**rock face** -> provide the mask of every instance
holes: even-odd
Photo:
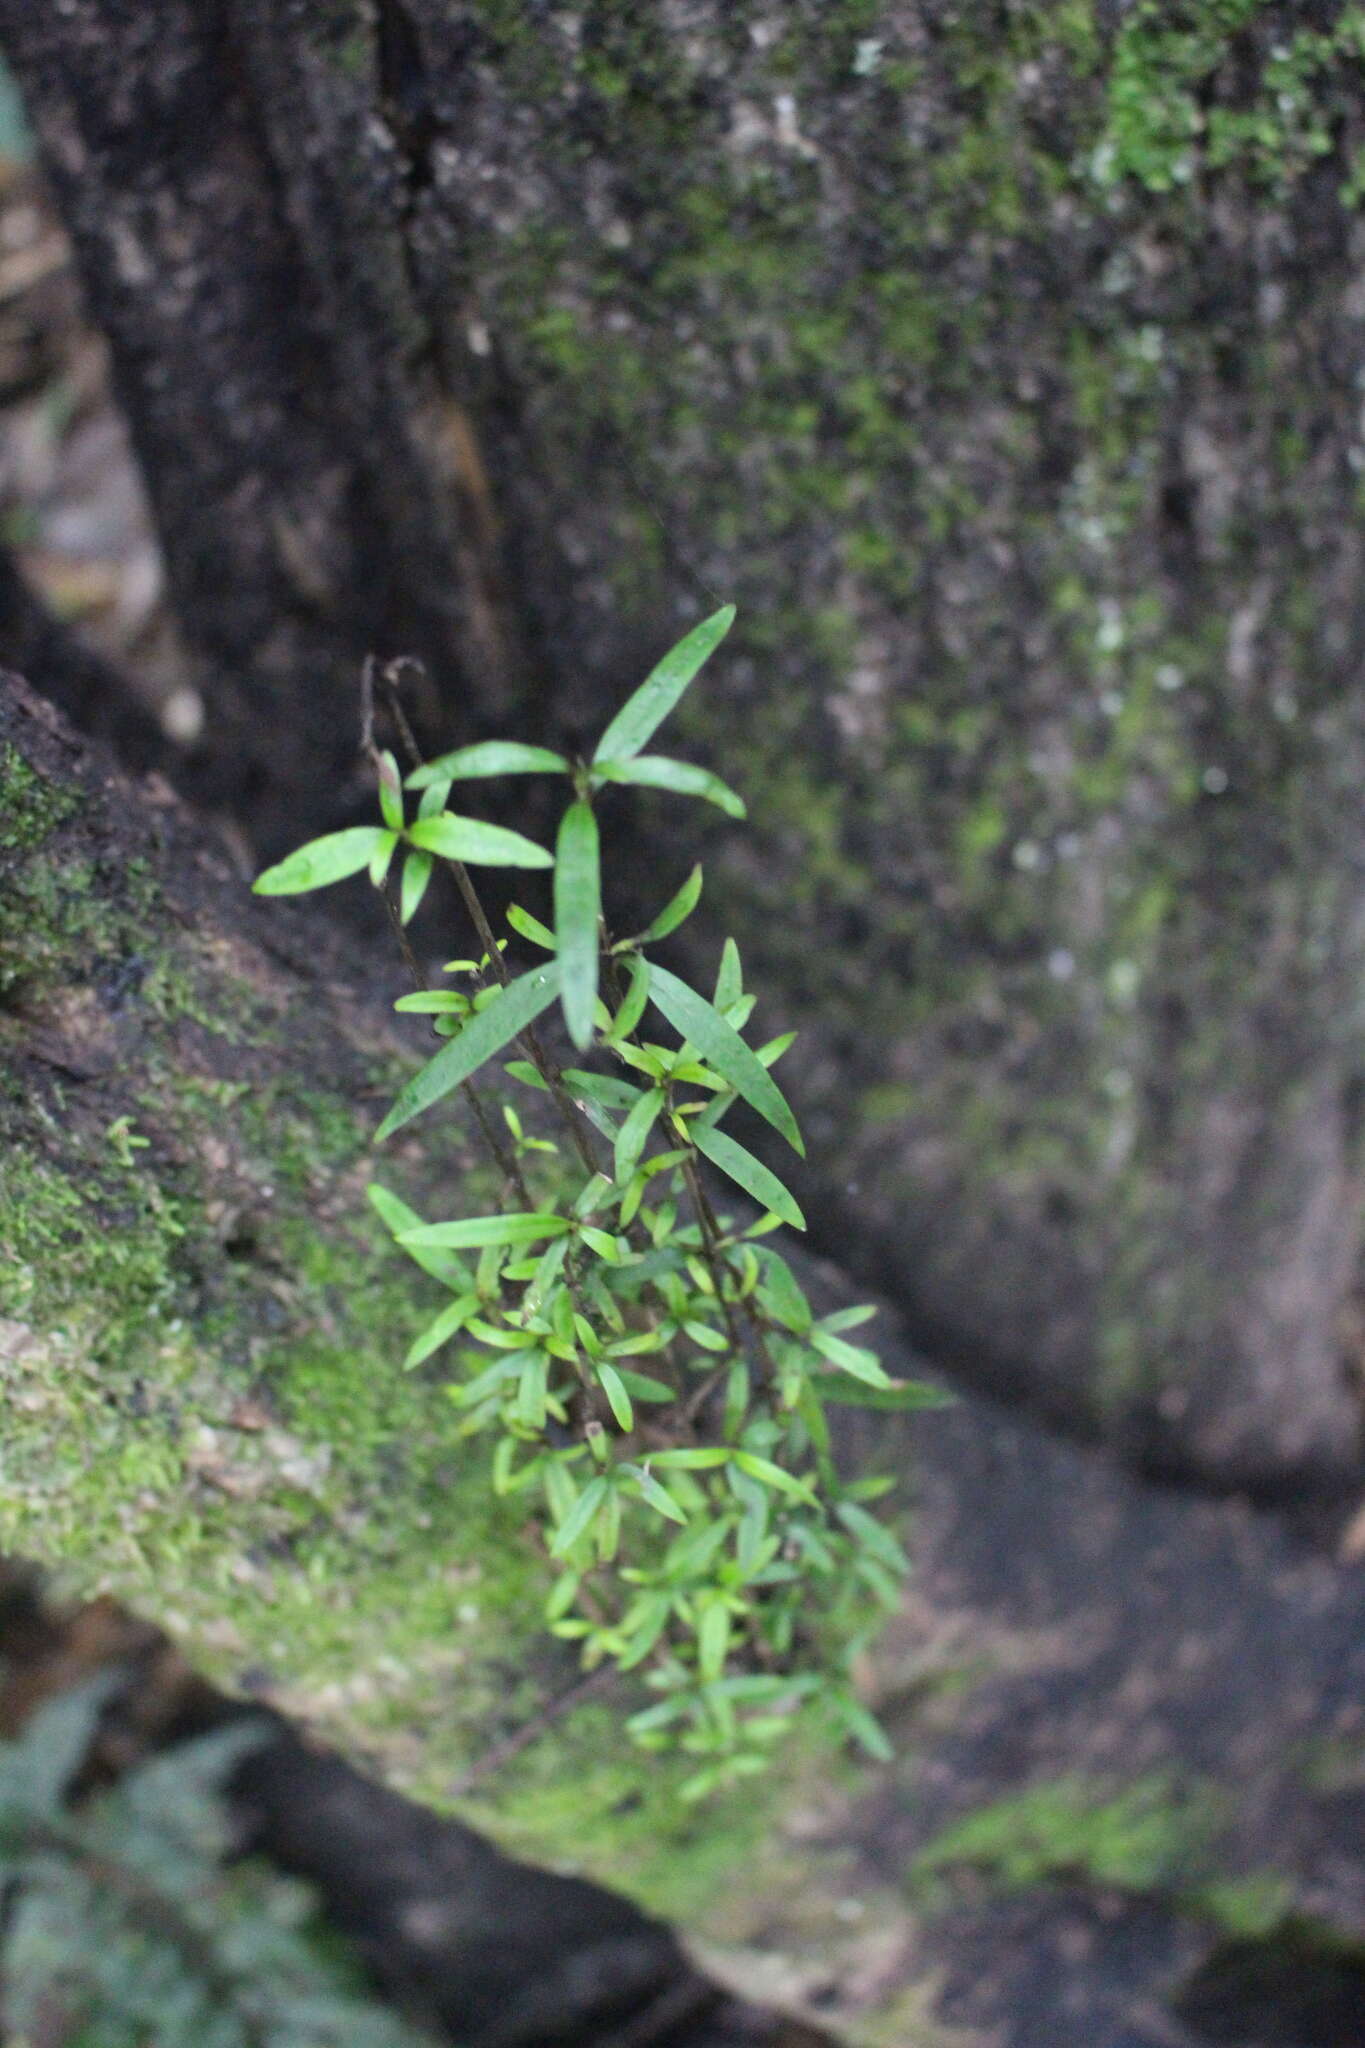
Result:
[[[463,730],[509,719],[570,736],[626,688],[680,620],[733,596],[742,622],[691,733],[752,798],[754,837],[715,849],[710,906],[739,932],[781,1021],[805,1027],[794,1065],[826,1238],[896,1293],[920,1338],[983,1382],[1103,1436],[1140,1464],[1273,1491],[1357,1469],[1358,1408],[1341,1365],[1358,1245],[1363,890],[1359,469],[1361,22],[1355,6],[1060,7],[681,0],[511,7],[498,0],[344,0],[325,10],[247,0],[173,12],[141,46],[104,34],[111,0],[46,11],[0,0],[0,31],[26,83],[154,490],[187,639],[262,719],[296,704],[309,649],[314,728],[334,720],[352,655],[408,642],[446,664]],[[450,614],[433,601],[432,548],[449,567]],[[229,560],[203,545],[210,516],[236,535]],[[231,120],[194,118],[219,79]],[[387,519],[376,579],[358,565]]]

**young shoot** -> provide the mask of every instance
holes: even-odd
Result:
[[[414,992],[397,1007],[430,1016],[444,1043],[401,1090],[377,1132],[385,1140],[498,1062],[504,1098],[494,1118],[474,1094],[475,1117],[517,1199],[500,1213],[425,1220],[380,1184],[369,1192],[383,1223],[444,1297],[413,1334],[404,1366],[442,1362],[464,1434],[488,1441],[493,1490],[516,1499],[540,1535],[553,1584],[544,1609],[551,1632],[576,1644],[585,1669],[614,1665],[653,1696],[625,1724],[645,1750],[680,1749],[696,1760],[684,1796],[698,1798],[760,1770],[799,1716],[812,1716],[882,1759],[890,1746],[852,1684],[857,1655],[900,1598],[908,1560],[870,1506],[892,1482],[842,1476],[834,1461],[829,1411],[846,1405],[908,1410],[938,1401],[934,1389],[891,1378],[874,1351],[851,1339],[870,1307],[817,1316],[774,1233],[805,1228],[801,1207],[776,1170],[722,1127],[741,1103],[796,1155],[805,1151],[795,1116],[773,1075],[793,1035],[753,1043],[739,950],[728,938],[709,992],[660,963],[654,950],[696,910],[704,880],[696,866],[640,932],[614,937],[603,882],[598,807],[617,784],[701,799],[740,820],[744,802],[712,772],[645,748],[730,630],[730,605],[700,623],[669,651],[613,718],[586,761],[512,741],[479,742],[400,771],[392,754],[375,753],[381,823],[326,835],[261,875],[259,893],[298,893],[367,870],[402,924],[411,920],[437,863],[452,869],[483,957],[449,962],[454,983]],[[553,850],[449,808],[461,781],[534,773],[568,785]],[[509,931],[541,957],[511,972],[468,872],[477,867],[552,869],[553,929],[517,905],[506,914]],[[576,1060],[562,1068],[542,1031],[556,1006]]]

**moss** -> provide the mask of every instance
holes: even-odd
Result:
[[[1237,1935],[1262,1931],[1282,1920],[1292,1901],[1294,1887],[1278,1873],[1262,1871],[1235,1878],[1216,1873],[1216,1848],[1233,1814],[1228,1796],[1208,1782],[1181,1786],[1161,1772],[1119,1788],[1075,1776],[1046,1781],[976,1810],[946,1829],[918,1853],[911,1868],[911,1887],[927,1902],[942,1897],[942,1873],[970,1866],[1004,1891],[1015,1891],[1059,1883],[1085,1883],[1138,1896],[1163,1898],[1181,1910]]]
[[[1284,30],[1265,0],[1186,0],[1179,8],[1144,0],[1128,14],[1117,40],[1110,74],[1107,124],[1092,161],[1101,184],[1131,177],[1158,194],[1188,185],[1201,173],[1243,168],[1260,186],[1280,195],[1317,160],[1328,155],[1360,84],[1359,64],[1365,55],[1365,9],[1343,5],[1330,26]],[[1345,203],[1356,204],[1350,180],[1340,193]]]
[[[77,805],[73,794],[50,783],[10,744],[0,748],[0,853],[27,853],[41,845],[58,825],[71,816]]]

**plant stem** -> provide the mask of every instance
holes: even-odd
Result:
[[[588,1173],[599,1172],[599,1162],[587,1126],[565,1086],[558,1065],[544,1047],[534,1027],[530,1025],[518,1038],[548,1089]],[[442,863],[452,874],[494,978],[505,987],[511,978],[499,945],[465,863],[442,857]],[[398,678],[403,665],[411,665],[402,660],[388,663],[381,674],[389,693],[391,712],[411,767],[422,766],[422,755],[398,698]],[[373,662],[366,662],[362,688],[364,712],[362,744],[374,761],[379,757],[373,738]]]

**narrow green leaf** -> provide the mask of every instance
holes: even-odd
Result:
[[[818,1455],[823,1459],[829,1455],[831,1441],[828,1423],[821,1401],[812,1381],[806,1380],[801,1386],[795,1405],[795,1411],[805,1428]],[[844,1380],[843,1385],[853,1385]]]
[[[744,994],[741,962],[737,944],[733,937],[727,937],[724,944],[713,998],[716,1009],[724,1014]]]
[[[667,652],[610,723],[595,749],[594,760],[627,760],[637,755],[674,706],[728,631],[735,616],[735,608],[729,604],[694,627],[682,640]]]
[[[648,1093],[613,1076],[598,1075],[586,1070],[570,1068],[563,1070],[562,1077],[575,1097],[597,1102],[603,1106],[618,1111],[631,1111],[642,1099],[648,1099]]]
[[[821,1400],[839,1405],[903,1412],[937,1409],[955,1405],[954,1397],[945,1390],[925,1383],[890,1380],[886,1386],[864,1384],[840,1374],[814,1374],[811,1382]]]
[[[506,912],[507,922],[520,936],[552,953],[556,950],[555,934],[520,905],[512,904]]]
[[[425,819],[439,815],[443,811],[451,786],[448,780],[441,780],[432,783],[423,791],[418,808],[418,819]]]
[[[619,1544],[621,1521],[621,1498],[619,1490],[613,1486],[609,1490],[597,1516],[595,1532],[598,1562],[609,1562],[615,1557]]]
[[[402,1014],[429,1014],[462,1013],[469,1008],[468,998],[456,990],[435,989],[415,992],[397,999],[394,1004],[395,1011]]]
[[[624,1470],[633,1478],[643,1497],[658,1513],[680,1525],[685,1526],[688,1518],[665,1488],[642,1466],[625,1466]]]
[[[433,858],[429,853],[413,852],[408,854],[404,864],[400,900],[400,920],[405,926],[416,913],[425,895],[434,866]]]
[[[498,1349],[518,1351],[525,1351],[535,1348],[539,1341],[537,1333],[520,1326],[495,1325],[474,1314],[468,1324],[470,1334],[479,1341]]]
[[[463,1293],[472,1289],[472,1278],[467,1264],[451,1252],[404,1244],[404,1249],[419,1267],[456,1292]],[[421,1226],[423,1219],[400,1198],[378,1184],[370,1184],[366,1191],[368,1198],[386,1226],[397,1241],[401,1231]]]
[[[634,954],[630,961],[630,980],[626,993],[606,1035],[606,1044],[611,1045],[629,1036],[637,1026],[648,999],[650,979],[650,966],[641,954]]]
[[[728,1338],[720,1331],[712,1328],[698,1319],[690,1317],[684,1320],[682,1327],[686,1334],[702,1348],[713,1353],[722,1353],[728,1349]]]
[[[477,1313],[479,1304],[477,1295],[468,1293],[458,1297],[427,1326],[413,1343],[403,1361],[403,1370],[409,1370],[421,1363],[464,1327],[465,1323]]]
[[[630,760],[593,760],[593,775],[609,782],[649,787],[706,799],[736,819],[746,816],[746,806],[738,794],[714,774],[698,766],[661,756],[640,755]]]
[[[728,1376],[722,1427],[722,1433],[731,1442],[739,1432],[748,1411],[751,1390],[749,1369],[744,1359],[737,1359],[731,1367]]]
[[[615,1661],[617,1670],[625,1672],[637,1667],[649,1653],[667,1625],[671,1609],[671,1603],[666,1595],[658,1594],[644,1604],[632,1628],[626,1645]]]
[[[794,1043],[798,1033],[793,1030],[776,1036],[756,1049],[756,1056],[765,1068],[771,1068]]]
[[[254,892],[265,895],[300,893],[335,883],[365,869],[376,852],[392,839],[392,834],[384,827],[354,827],[324,836],[308,843],[262,873],[253,884]]]
[[[390,830],[375,848],[369,863],[369,879],[373,887],[378,888],[382,887],[388,873],[394,852],[399,843],[399,835]]]
[[[577,1574],[566,1572],[559,1580],[546,1602],[543,1612],[547,1622],[553,1622],[564,1618],[572,1607],[577,1596],[580,1580]],[[551,1465],[550,1472],[563,1469]]]
[[[894,1612],[901,1604],[902,1588],[896,1576],[889,1572],[876,1560],[863,1553],[855,1558],[852,1568],[853,1576],[871,1589],[881,1605],[889,1612]]]
[[[549,1290],[557,1279],[571,1244],[570,1236],[566,1233],[555,1238],[539,1258],[523,1299],[524,1308],[533,1313],[539,1310]]]
[[[385,751],[378,756],[378,790],[381,812],[386,826],[395,833],[401,833],[405,823],[401,777],[396,760],[391,752]]]
[[[518,833],[481,821],[444,813],[438,817],[417,820],[408,830],[408,839],[416,847],[443,857],[471,864],[528,868],[545,868],[552,865],[552,856],[543,848]]]
[[[842,1309],[821,1318],[820,1327],[826,1331],[840,1332],[866,1323],[877,1315],[879,1309],[873,1304],[860,1304]]]
[[[892,1383],[876,1355],[864,1347],[852,1345],[817,1325],[808,1334],[807,1340],[823,1357],[853,1378],[874,1388],[887,1389]]]
[[[529,1061],[518,1059],[504,1063],[504,1070],[510,1077],[542,1092],[549,1092],[549,1084]]]
[[[622,1382],[634,1400],[655,1403],[672,1401],[675,1397],[675,1390],[655,1378],[621,1366],[619,1373]],[[608,1345],[608,1353],[615,1358],[624,1355],[615,1345]]]
[[[619,1426],[627,1433],[634,1429],[633,1411],[629,1394],[617,1370],[604,1360],[598,1360],[593,1368]]]
[[[719,1447],[711,1448],[702,1447],[666,1450],[652,1455],[650,1463],[654,1466],[663,1469],[695,1470],[716,1468],[729,1462],[732,1454],[728,1449]]]
[[[566,1027],[575,1046],[582,1050],[591,1043],[599,970],[599,924],[601,900],[598,827],[590,804],[578,799],[565,812],[557,835],[554,881],[554,924],[562,977],[562,1004]]]
[[[776,1215],[794,1228],[805,1230],[805,1218],[795,1199],[777,1177],[752,1154],[721,1130],[693,1128],[693,1136],[698,1149],[767,1211]]]
[[[798,1335],[806,1333],[812,1326],[813,1317],[809,1303],[786,1262],[775,1250],[765,1246],[758,1252],[764,1271],[764,1280],[760,1293],[761,1304],[779,1322]]]
[[[742,1472],[775,1490],[813,1506],[817,1504],[815,1496],[810,1487],[772,1461],[750,1452],[736,1451],[733,1460]]]
[[[655,964],[651,968],[650,999],[680,1034],[694,1045],[708,1065],[714,1069],[803,1156],[805,1148],[791,1109],[753,1052],[711,1004],[673,974]]]
[[[538,1430],[543,1429],[546,1417],[546,1395],[549,1361],[545,1352],[539,1352],[526,1360],[520,1375],[515,1406],[518,1420],[530,1428]]]
[[[592,1523],[607,1493],[608,1481],[600,1477],[589,1482],[556,1533],[549,1547],[551,1556],[560,1557],[569,1552]]]
[[[637,943],[642,944],[662,939],[677,929],[694,910],[701,896],[703,884],[703,873],[701,865],[697,863],[681,887],[640,935]]]
[[[894,1761],[895,1751],[884,1731],[873,1715],[857,1701],[847,1696],[836,1699],[836,1710],[840,1720],[847,1731],[874,1760],[887,1763]]]
[[[551,1212],[511,1212],[506,1214],[461,1219],[424,1225],[398,1233],[399,1243],[459,1248],[532,1242],[566,1234],[572,1227],[567,1218]]]
[[[448,781],[540,772],[567,773],[570,765],[564,757],[547,749],[517,742],[489,741],[468,746],[443,755],[412,772],[407,779],[408,788],[421,789],[441,779]]]
[[[904,1551],[887,1529],[864,1509],[847,1501],[837,1504],[836,1514],[847,1530],[863,1548],[871,1552],[888,1570],[903,1575],[910,1571],[910,1562]]]
[[[697,1630],[699,1675],[704,1683],[713,1682],[721,1676],[729,1649],[730,1633],[730,1615],[725,1605],[719,1601],[707,1607],[702,1616]]]
[[[616,1139],[614,1151],[614,1176],[617,1186],[624,1188],[636,1168],[651,1130],[664,1106],[665,1096],[661,1090],[652,1090],[642,1096],[635,1104],[626,1118]]]
[[[376,1134],[377,1140],[388,1136],[458,1086],[551,1005],[559,991],[559,962],[550,962],[504,987],[489,1005],[466,1023],[457,1037],[439,1051],[402,1090]]]

